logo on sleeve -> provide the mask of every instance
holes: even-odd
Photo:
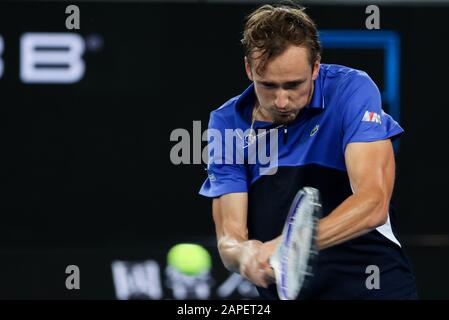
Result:
[[[380,115],[374,112],[366,111],[363,117],[362,121],[369,122],[374,122],[380,124],[381,124],[381,119]]]

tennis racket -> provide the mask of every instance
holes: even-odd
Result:
[[[291,300],[296,299],[300,292],[312,274],[312,268],[314,260],[318,253],[316,246],[316,231],[321,212],[320,195],[317,189],[309,187],[305,187],[298,191],[291,205],[283,230],[281,242],[270,259],[270,264],[273,269],[276,280],[278,294],[281,300]]]

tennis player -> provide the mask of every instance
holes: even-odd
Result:
[[[257,130],[254,135],[248,134],[242,138],[247,145],[259,142],[260,132],[276,130],[278,134],[276,168],[271,174],[265,174],[260,162],[230,163],[225,154],[215,153],[209,159],[208,176],[199,193],[213,199],[212,206],[220,256],[227,269],[237,272],[256,285],[261,296],[268,299],[278,299],[272,272],[268,262],[279,241],[290,203],[297,191],[304,186],[316,187],[321,193],[323,216],[318,225],[317,242],[319,253],[313,276],[307,287],[300,292],[298,299],[417,299],[414,277],[396,232],[394,213],[390,203],[395,177],[395,161],[392,141],[402,134],[403,130],[394,119],[383,111],[379,89],[365,72],[340,65],[320,64],[321,48],[316,27],[303,9],[293,5],[265,5],[250,14],[246,23],[242,41],[245,52],[244,62],[247,74],[252,83],[242,94],[231,99],[210,114],[209,128],[225,134],[225,129]]]

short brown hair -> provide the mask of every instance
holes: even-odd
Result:
[[[248,16],[244,29],[242,42],[247,59],[251,62],[252,55],[255,51],[260,52],[260,56],[257,57],[261,59],[256,72],[263,71],[268,60],[279,55],[291,44],[305,46],[309,51],[309,63],[312,66],[320,55],[321,51],[321,45],[319,41],[318,32],[315,24],[305,12],[305,8],[295,4],[292,1],[287,4],[273,5],[263,5]]]

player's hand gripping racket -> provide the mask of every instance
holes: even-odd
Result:
[[[318,253],[316,246],[316,231],[319,219],[321,215],[321,208],[319,192],[316,188],[304,187],[296,195],[291,205],[283,231],[281,241],[274,253],[270,259],[270,264],[273,269],[276,280],[278,294],[281,300],[291,300],[296,298],[303,287],[307,278],[312,275],[312,264],[314,259]]]

